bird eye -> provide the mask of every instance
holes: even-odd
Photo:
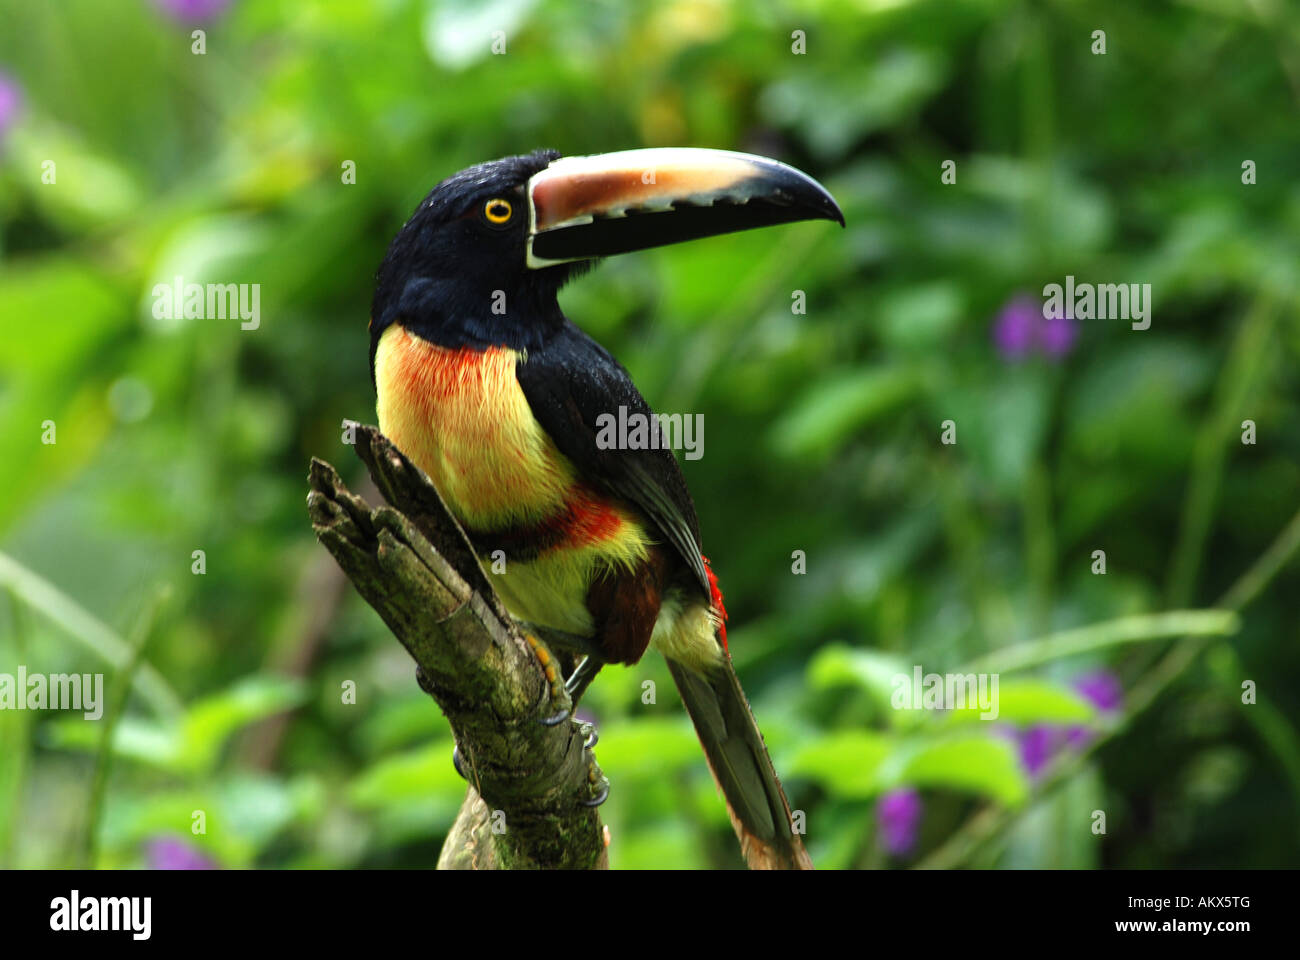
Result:
[[[512,215],[512,207],[508,200],[497,198],[488,201],[484,206],[483,213],[486,220],[490,223],[496,225],[502,225],[508,222]]]

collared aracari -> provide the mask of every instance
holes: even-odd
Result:
[[[804,868],[812,866],[791,823],[789,807],[729,658],[722,593],[701,549],[697,513],[674,454],[667,449],[607,449],[598,440],[598,418],[623,408],[649,417],[652,412],[621,364],[563,315],[556,297],[563,284],[604,256],[756,227],[816,218],[845,222],[832,196],[815,181],[787,165],[746,154],[700,149],[648,149],[566,159],[550,150],[478,164],[443,181],[431,191],[394,238],[378,271],[370,324],[372,368],[380,429],[430,477],[487,568],[504,554],[505,574],[490,577],[507,609],[536,637],[582,661],[566,683],[574,702],[601,663],[634,664],[651,644],[664,654],[723,794],[745,857],[751,867]]]

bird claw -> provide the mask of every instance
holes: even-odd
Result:
[[[577,723],[579,733],[584,736],[584,750],[589,755],[588,776],[588,782],[597,789],[597,795],[578,801],[580,806],[591,808],[598,807],[604,803],[608,797],[610,789],[610,781],[600,773],[599,768],[591,751],[599,739],[595,724],[588,722]]]
[[[561,708],[558,712],[550,716],[542,718],[539,722],[543,725],[548,727],[557,726],[570,718],[570,710],[566,708]]]
[[[596,796],[578,801],[580,806],[591,808],[597,807],[601,805],[607,800],[610,789],[610,784],[608,779],[602,778],[600,791]]]
[[[468,781],[469,777],[465,771],[460,754],[458,744],[453,746],[452,758],[454,767],[457,773],[464,779]]]
[[[576,704],[601,668],[604,663],[588,654],[577,666],[565,682],[565,689],[572,703]]]

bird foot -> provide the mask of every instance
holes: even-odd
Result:
[[[579,805],[592,808],[602,805],[608,797],[611,783],[603,776],[592,752],[599,739],[595,725],[589,722],[575,722],[580,732],[584,737],[583,749],[588,755],[588,783],[595,792],[592,796],[578,800]],[[458,744],[453,746],[452,759],[455,770],[465,780],[469,780]]]
[[[595,792],[592,796],[578,801],[581,806],[592,808],[602,805],[608,797],[610,789],[610,781],[604,777],[591,751],[599,739],[594,724],[584,722],[579,724],[579,730],[585,736],[584,749],[588,756],[588,783]]]
[[[563,705],[568,698],[562,676],[556,659],[539,639],[531,633],[525,633],[525,639],[543,669],[550,691],[550,700],[552,704],[561,703],[560,708],[550,715],[544,717],[539,721],[546,726],[555,726],[569,719],[572,707]]]
[[[576,710],[577,703],[603,665],[601,661],[589,655],[584,657],[565,682],[565,688],[570,700]]]

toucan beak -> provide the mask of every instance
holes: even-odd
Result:
[[[528,181],[529,216],[528,267],[541,268],[569,261],[595,258],[731,232],[807,219],[829,219],[844,225],[843,214],[829,192],[811,177],[783,163],[749,154],[699,148],[656,148],[557,159]]]

